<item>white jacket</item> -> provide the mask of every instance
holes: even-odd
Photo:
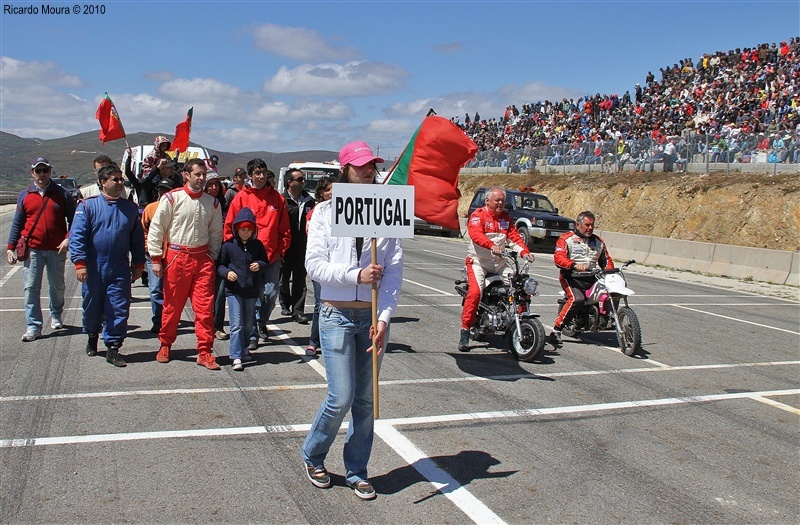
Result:
[[[216,261],[219,254],[222,240],[222,213],[218,200],[203,192],[194,196],[187,192],[186,186],[171,191],[160,198],[158,206],[150,225],[148,233],[148,250],[153,260],[158,263],[163,255],[162,243],[193,247],[208,246],[210,256]]]
[[[371,302],[372,284],[358,284],[357,280],[360,270],[371,263],[371,239],[365,239],[360,260],[357,260],[355,237],[331,237],[332,208],[330,199],[317,205],[309,223],[305,265],[308,274],[311,279],[321,284],[320,300],[325,301],[360,301]],[[383,266],[383,274],[378,286],[378,319],[388,325],[391,317],[396,309],[402,283],[403,261],[402,247],[399,239],[377,238],[377,263]]]

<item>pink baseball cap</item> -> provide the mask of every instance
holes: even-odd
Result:
[[[340,151],[339,156],[339,161],[342,166],[349,164],[356,166],[363,166],[371,162],[384,163],[384,159],[374,155],[370,147],[365,142],[359,141],[346,144]]]

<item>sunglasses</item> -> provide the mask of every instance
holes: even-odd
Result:
[[[292,181],[299,182],[303,182],[305,180],[304,177],[300,177],[298,178],[294,178],[290,180]]]
[[[40,174],[49,173],[51,170],[52,169],[48,167],[46,168],[35,168],[34,171],[36,174]]]

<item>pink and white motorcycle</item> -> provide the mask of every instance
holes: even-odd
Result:
[[[594,275],[597,280],[586,293],[586,299],[582,308],[575,316],[572,322],[562,328],[562,335],[570,337],[577,337],[582,333],[615,330],[620,348],[624,354],[631,356],[641,351],[642,347],[641,327],[638,318],[632,308],[628,304],[628,296],[636,294],[633,290],[628,288],[622,270],[631,264],[635,263],[635,259],[624,263],[621,268],[616,268],[608,270],[597,269],[581,273]],[[562,297],[558,302],[560,312],[566,304],[567,300]]]

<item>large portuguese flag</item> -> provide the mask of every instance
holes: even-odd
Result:
[[[458,177],[461,167],[474,157],[478,149],[475,143],[457,126],[448,119],[433,115],[425,118],[412,137],[384,183],[392,185],[413,185],[415,189],[415,216],[428,222],[450,229],[460,230],[457,210],[460,193],[458,189]]]

